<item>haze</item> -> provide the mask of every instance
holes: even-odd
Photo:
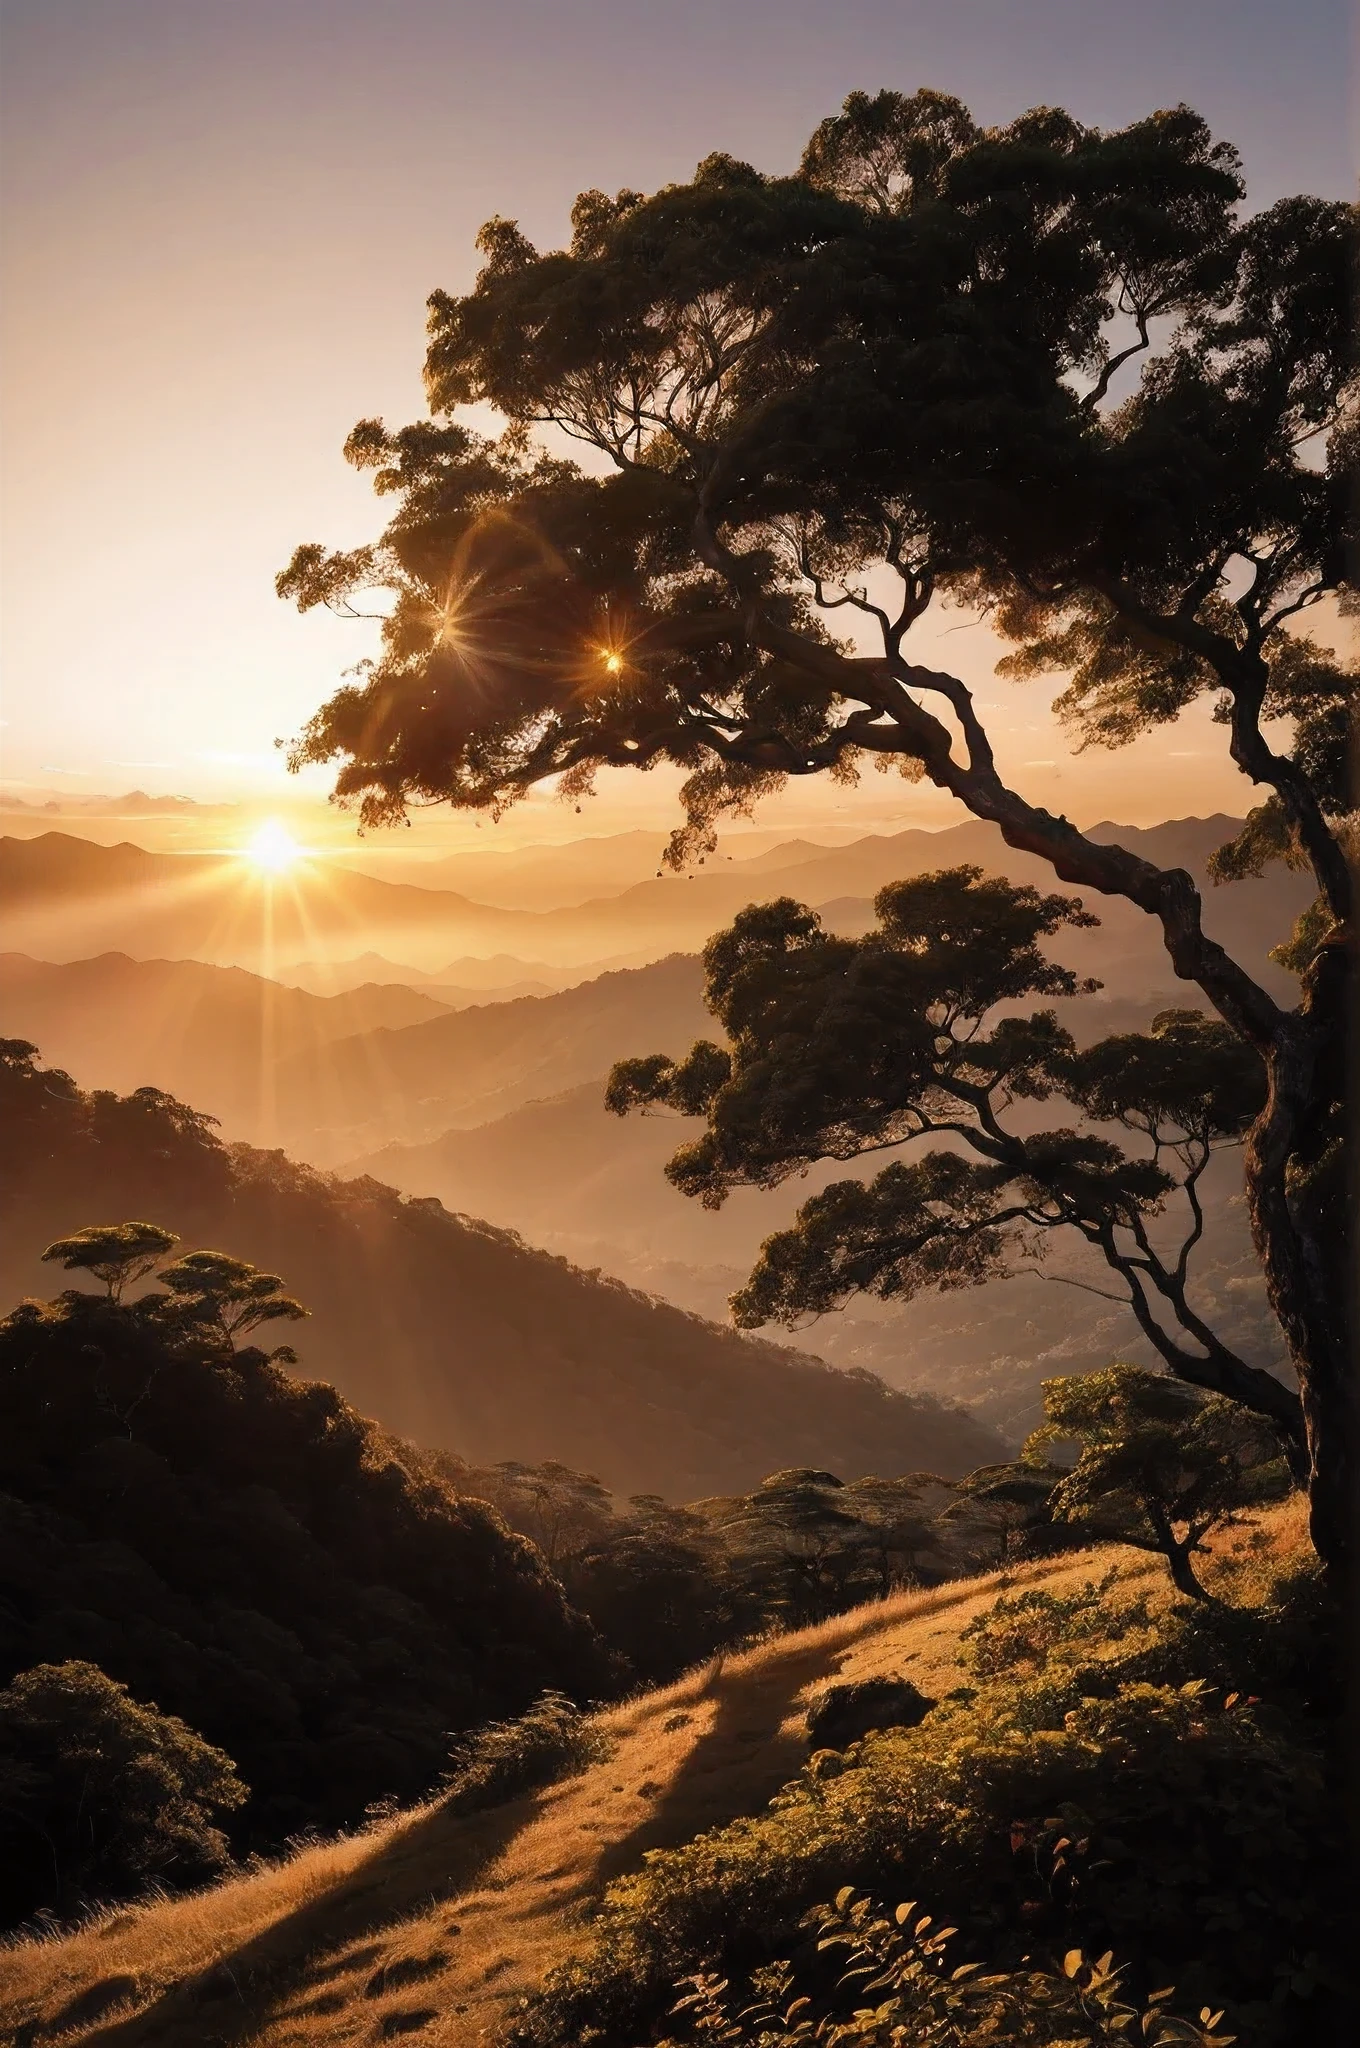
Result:
[[[1290,190],[1349,194],[1348,8],[1336,0],[1291,7],[1210,0],[1119,9],[1048,0],[1020,8],[994,0],[855,0],[830,12],[791,0],[698,1],[684,13],[608,0],[564,6],[245,0],[227,9],[186,0],[12,0],[5,29],[5,789],[31,800],[132,790],[296,803],[276,749],[367,647],[366,629],[292,613],[274,598],[271,578],[301,538],[349,545],[375,530],[369,487],[340,461],[340,442],[357,416],[418,414],[425,294],[470,282],[477,225],[499,211],[552,245],[578,188],[652,185],[686,175],[709,150],[729,149],[771,170],[791,164],[809,128],[854,86],[938,84],[993,121],[1048,101],[1107,125],[1186,99],[1244,151],[1253,205]],[[1151,776],[1146,748],[1070,762],[1046,712],[1050,689],[995,684],[988,636],[959,619],[929,629],[990,706],[1002,757],[1039,799],[1086,821],[1243,809],[1244,793],[1198,716],[1185,720]],[[872,779],[857,795],[819,787],[790,791],[770,825],[893,829],[957,821],[947,800]],[[673,823],[673,786],[657,778],[613,778],[580,825],[544,792],[499,829],[505,843]],[[485,843],[464,820],[421,825],[433,845]]]

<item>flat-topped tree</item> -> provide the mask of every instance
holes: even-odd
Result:
[[[270,1321],[305,1319],[310,1312],[285,1290],[281,1277],[220,1251],[204,1250],[189,1253],[161,1270],[158,1280],[189,1319],[216,1331],[227,1344]]]
[[[60,1263],[66,1271],[88,1271],[105,1284],[110,1300],[120,1302],[126,1287],[149,1275],[179,1240],[174,1233],[148,1222],[134,1220],[116,1224],[90,1226],[50,1244],[42,1254],[43,1261]]]
[[[688,771],[677,862],[789,775],[851,774],[870,757],[937,784],[1071,884],[1126,897],[1160,922],[1172,964],[1265,1061],[1268,1099],[1245,1144],[1249,1201],[1270,1295],[1300,1378],[1318,1543],[1334,1559],[1345,1549],[1355,1424],[1344,1306],[1339,1138],[1344,961],[1352,885],[1338,832],[1351,676],[1291,628],[1346,580],[1351,209],[1299,197],[1242,222],[1238,158],[1183,107],[1104,135],[1050,109],[983,131],[956,100],[858,94],[814,135],[797,175],[771,179],[728,157],[711,157],[684,186],[577,200],[570,249],[540,255],[508,220],[482,230],[485,267],[469,295],[433,297],[427,379],[434,419],[396,432],[361,422],[346,451],[396,507],[380,541],[346,555],[300,548],[278,586],[301,604],[388,611],[379,659],[316,714],[293,758],[341,763],[336,788],[376,822],[430,799],[496,812],[545,779],[578,796],[601,766],[678,764]],[[1313,868],[1321,907],[1297,1009],[1288,1011],[1204,933],[1191,877],[1093,840],[1008,786],[964,682],[911,658],[912,625],[945,598],[983,607],[1014,644],[1017,672],[1068,674],[1062,705],[1076,742],[1119,745],[1210,693],[1232,757],[1265,797],[1244,862],[1283,850]],[[510,432],[488,443],[455,417],[472,403],[499,410]],[[591,451],[589,475],[560,458],[563,434]]]

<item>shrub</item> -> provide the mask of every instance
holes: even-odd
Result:
[[[961,1632],[961,1663],[974,1674],[985,1679],[1008,1674],[1037,1673],[1045,1669],[1054,1650],[1110,1638],[1113,1615],[1105,1600],[1120,1576],[1115,1566],[1098,1583],[1092,1581],[1068,1594],[1055,1594],[1042,1587],[1030,1588],[1013,1597],[1004,1596],[974,1618]],[[1126,1616],[1148,1625],[1146,1602],[1142,1602]]]
[[[803,1916],[840,1887],[929,1897],[957,1922],[966,1951],[1005,1971],[1038,1954],[1119,1954],[1138,1998],[1174,1980],[1195,2007],[1234,2003],[1258,2044],[1292,2041],[1312,2017],[1341,1894],[1317,1728],[1189,1677],[1152,1683],[1126,1668],[1160,1648],[1141,1606],[1116,1608],[1094,1587],[1062,1608],[999,1601],[971,1641],[1009,1669],[940,1704],[918,1728],[872,1734],[846,1752],[835,1773],[812,1764],[762,1813],[648,1858],[642,1870],[609,1888],[590,1949],[560,1970],[517,2023],[518,2048],[581,2048],[653,2038],[675,1981],[698,1971],[747,1974],[796,1951]],[[1184,1669],[1203,1642],[1199,1617],[1160,1646],[1164,1666]],[[1015,1676],[1039,1639],[1043,1668]]]
[[[1058,1969],[985,1970],[975,1962],[954,1967],[950,1945],[958,1930],[939,1928],[912,1903],[900,1905],[890,1920],[846,1886],[831,1905],[816,1907],[803,1923],[817,1934],[817,1952],[845,1950],[846,1967],[827,1997],[819,1973],[779,1962],[755,1973],[740,2005],[729,1982],[704,1972],[686,1981],[691,1988],[675,2008],[686,2040],[700,2039],[719,2048],[878,2048],[909,2041],[949,2048],[1093,2048],[1100,2043],[1128,2043],[1135,2027],[1146,2048],[1225,2048],[1237,2037],[1217,2031],[1224,2014],[1202,2007],[1198,2022],[1175,2017],[1166,2006],[1174,1987],[1163,1987],[1138,2006],[1127,2004],[1110,1954],[1091,1963],[1079,1949],[1069,1950]]]
[[[458,1810],[471,1812],[498,1805],[571,1775],[608,1753],[608,1742],[596,1725],[564,1694],[549,1689],[521,1716],[484,1725],[459,1741],[453,1749],[447,1799]]]
[[[152,1880],[182,1888],[217,1875],[229,1860],[226,1838],[213,1824],[215,1816],[241,1804],[248,1795],[229,1756],[206,1742],[180,1719],[133,1700],[126,1689],[89,1663],[44,1664],[19,1675],[0,1694],[0,1901],[9,1920],[22,1920],[41,1910],[66,1916],[93,1901],[130,1897]]]

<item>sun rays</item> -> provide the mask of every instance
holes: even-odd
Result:
[[[278,875],[289,871],[305,852],[285,826],[276,819],[270,818],[259,827],[244,850],[244,857],[256,867],[269,874]]]

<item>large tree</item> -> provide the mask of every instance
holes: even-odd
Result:
[[[348,554],[301,547],[278,585],[301,604],[384,612],[381,656],[316,714],[293,758],[341,762],[337,789],[376,821],[440,798],[495,813],[546,778],[579,794],[602,765],[681,764],[689,823],[671,847],[678,862],[787,775],[850,775],[868,758],[934,782],[1071,885],[1127,898],[1160,923],[1171,962],[1264,1062],[1267,1095],[1244,1145],[1251,1218],[1269,1289],[1298,1374],[1319,1547],[1343,1554],[1357,1431],[1344,1302],[1340,1125],[1352,884],[1344,847],[1346,728],[1355,678],[1297,628],[1302,614],[1344,588],[1354,389],[1347,329],[1355,215],[1342,205],[1295,197],[1244,219],[1238,157],[1184,107],[1102,134],[1051,108],[984,131],[955,99],[858,94],[815,131],[796,175],[771,178],[722,155],[658,194],[581,195],[569,249],[542,254],[506,219],[481,231],[485,265],[471,293],[431,298],[428,421],[397,431],[363,421],[346,447],[396,509],[380,541]],[[1232,757],[1263,798],[1224,870],[1285,856],[1313,870],[1319,905],[1301,944],[1302,1000],[1288,1010],[1204,933],[1192,878],[1093,839],[1008,786],[964,682],[912,659],[911,627],[944,599],[980,606],[1014,646],[1014,672],[1068,676],[1060,704],[1078,744],[1119,745],[1210,694]],[[495,408],[509,427],[492,443],[456,417],[466,405]],[[565,437],[585,445],[586,467],[564,460]]]

